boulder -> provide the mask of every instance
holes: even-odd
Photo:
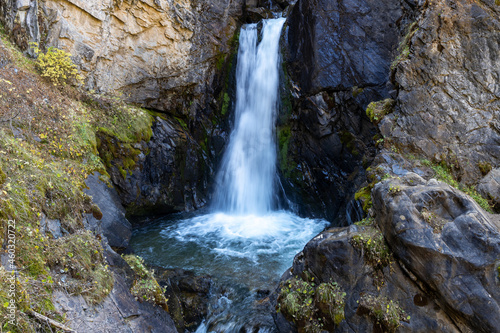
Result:
[[[477,187],[478,192],[484,197],[491,201],[494,209],[498,212],[500,212],[500,168],[495,168],[488,173],[479,183]]]
[[[86,181],[87,189],[83,190],[87,195],[91,196],[93,201],[99,208],[102,213],[102,217],[100,221],[100,225],[103,234],[107,239],[110,246],[119,249],[124,249],[128,247],[129,242],[131,235],[131,230],[132,226],[125,216],[125,210],[122,205],[116,189],[110,187],[105,183],[99,179],[100,174],[96,172],[88,177]],[[99,224],[95,219],[95,217],[89,214],[86,219],[90,229],[97,229],[95,224]]]
[[[388,311],[389,304],[391,313],[396,306],[399,312],[394,319],[398,326],[397,332],[460,332],[444,311],[440,309],[437,301],[431,293],[422,290],[408,273],[404,266],[393,257],[382,257],[388,254],[380,255],[385,264],[379,265],[373,265],[373,261],[367,260],[366,250],[370,248],[355,246],[355,241],[362,237],[378,242],[381,234],[372,226],[353,226],[330,229],[317,236],[306,245],[303,251],[295,257],[293,266],[290,271],[286,272],[281,279],[282,285],[286,287],[286,281],[297,277],[302,281],[309,281],[309,285],[316,286],[325,283],[336,283],[342,291],[346,293],[343,302],[343,313],[345,318],[336,325],[328,329],[329,332],[394,332],[389,328],[385,326],[391,324],[379,318],[374,313],[374,307],[383,305],[383,312]],[[280,333],[301,331],[303,326],[296,327],[285,319],[282,312],[278,311],[275,315],[275,322]],[[365,304],[366,300],[372,300],[371,304]],[[313,310],[321,313],[321,309],[317,308]],[[320,322],[327,323],[323,317]],[[382,243],[381,248],[388,246]]]
[[[482,209],[468,196],[444,183],[431,180],[424,184],[410,181],[408,177],[387,180],[376,184],[372,192],[374,208],[377,215],[377,222],[392,250],[406,267],[420,282],[422,286],[434,294],[443,309],[459,328],[465,327],[476,332],[500,332],[499,320],[500,316],[500,295],[498,269],[500,262],[500,233],[496,225],[492,223]]]
[[[208,312],[209,300],[212,283],[211,277],[206,275],[200,276],[196,275],[192,272],[181,269],[171,269],[155,268],[155,276],[160,286],[165,289],[165,296],[168,300],[169,311],[173,318],[179,331],[194,330],[199,326],[206,317]]]

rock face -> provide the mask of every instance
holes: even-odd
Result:
[[[55,46],[71,53],[86,78],[86,87],[97,91],[120,92],[129,100],[147,107],[187,115],[194,115],[196,110],[211,101],[210,94],[214,90],[211,86],[217,67],[231,50],[230,43],[237,28],[237,21],[242,14],[243,1],[201,1],[143,0],[137,1],[125,0],[83,1],[79,0],[57,1],[52,0],[34,1],[7,0],[2,2],[1,13],[9,30],[26,32],[25,41],[32,40],[48,46]],[[27,47],[26,41],[21,45]]]
[[[94,306],[89,305],[81,295],[73,296],[61,291],[55,291],[53,300],[56,310],[65,315],[69,322],[68,326],[79,332],[113,332],[136,333],[148,332],[165,333],[177,333],[176,327],[170,315],[160,307],[151,304],[147,302],[139,302],[130,292],[131,282],[129,278],[133,273],[125,261],[118,255],[108,248],[107,253],[107,259],[113,273],[114,279],[113,291],[99,304]]]
[[[107,239],[110,246],[119,249],[124,249],[128,247],[129,242],[132,232],[131,233],[132,226],[125,216],[125,210],[122,205],[119,197],[115,189],[109,187],[99,179],[99,174],[95,173],[87,178],[86,183],[88,187],[84,192],[92,197],[93,202],[97,205],[102,213],[102,217],[99,222],[92,214],[88,214],[87,219],[89,225],[88,229],[100,234],[101,232]]]
[[[316,284],[333,281],[346,293],[344,300],[344,319],[334,328],[335,332],[489,332],[499,332],[500,302],[499,276],[498,267],[500,263],[500,236],[498,225],[493,224],[472,199],[445,184],[432,179],[428,181],[411,172],[405,176],[384,181],[375,186],[373,193],[375,224],[331,229],[314,238],[295,258],[293,268],[282,277],[283,281],[296,277],[304,281],[312,281]],[[296,327],[288,325],[283,319],[283,313],[277,313],[276,322],[281,332],[295,331]],[[387,312],[395,315],[383,315]]]
[[[108,151],[117,151],[117,157],[107,169],[128,215],[164,214],[181,211],[188,211],[200,208],[205,204],[208,190],[208,178],[211,173],[210,164],[206,151],[196,142],[187,129],[181,126],[177,120],[166,117],[156,117],[152,130],[153,134],[151,140],[134,144],[134,148],[138,153],[134,168],[123,174],[118,167],[123,164],[120,152],[123,148],[121,143],[114,138],[101,134],[101,144],[99,148],[100,153],[104,154]]]
[[[364,113],[369,102],[387,98],[391,88],[388,84],[390,63],[397,47],[398,33],[397,21],[402,15],[400,2],[395,0],[375,1],[370,0],[350,1],[321,1],[299,0],[291,12],[283,38],[283,54],[285,66],[281,122],[281,128],[287,131],[288,136],[280,137],[280,164],[287,188],[295,201],[299,202],[303,213],[322,215],[332,220],[345,212],[340,210],[352,196],[352,189],[363,180],[362,164],[370,161],[374,155],[372,138],[377,132]]]
[[[399,91],[396,112],[385,120],[387,129],[384,135],[394,141],[403,150],[424,156],[436,162],[444,162],[454,168],[455,175],[462,181],[469,184],[476,184],[481,176],[481,169],[486,165],[494,167],[500,164],[500,65],[498,31],[500,24],[500,8],[494,0],[479,2],[460,2],[447,0],[430,2],[418,1],[419,16],[407,30],[408,34],[403,42],[400,55],[395,64],[394,82]]]
[[[400,180],[387,181],[376,184],[373,191],[374,208],[377,214],[377,222],[392,250],[406,267],[421,281],[426,288],[434,293],[442,307],[458,327],[467,327],[476,332],[499,332],[500,304],[499,274],[497,267],[500,263],[500,233],[497,226],[493,224],[471,198],[445,184],[432,180],[425,182],[422,178],[408,176]]]

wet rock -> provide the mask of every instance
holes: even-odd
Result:
[[[447,315],[439,306],[435,298],[430,294],[421,290],[419,285],[399,262],[392,258],[388,264],[378,266],[367,260],[366,249],[354,246],[354,240],[362,236],[375,242],[377,233],[373,227],[360,227],[352,225],[348,227],[331,229],[324,232],[309,242],[301,253],[295,257],[292,269],[283,275],[281,280],[285,281],[295,277],[316,285],[323,283],[336,282],[342,291],[346,293],[344,300],[344,313],[345,319],[329,331],[336,332],[387,332],[388,330],[378,324],[379,320],[368,309],[364,309],[361,305],[368,295],[378,300],[390,299],[404,311],[404,315],[396,321],[400,324],[398,332],[427,332],[431,331],[448,332],[460,332]],[[275,322],[280,332],[296,332],[298,327],[287,321],[279,311],[275,316]],[[415,303],[413,299],[416,295],[422,295],[428,303],[419,302]]]
[[[99,224],[91,214],[87,215],[87,223],[95,228],[100,224],[103,234],[107,239],[111,247],[118,249],[124,249],[128,247],[129,242],[131,235],[131,224],[125,217],[125,212],[115,188],[110,187],[99,179],[100,173],[94,173],[87,178],[86,183],[88,189],[83,190],[86,194],[92,197],[94,203],[99,207],[102,214],[102,218]]]
[[[477,183],[482,177],[482,166],[489,164],[493,167],[500,165],[500,105],[499,101],[500,89],[498,78],[500,74],[499,42],[495,30],[499,25],[500,7],[492,0],[480,4],[473,2],[459,2],[447,0],[430,3],[421,2],[417,5],[419,14],[407,28],[406,42],[401,49],[401,54],[395,63],[394,83],[398,88],[397,107],[392,119],[393,125],[387,135],[402,149],[417,155],[422,155],[435,162],[453,165],[456,178],[469,185]]]
[[[196,276],[193,272],[180,269],[168,269],[155,268],[157,280],[161,287],[165,288],[165,295],[168,300],[169,310],[180,333],[186,330],[193,330],[200,325],[202,321],[206,316],[208,311],[209,294],[212,283],[210,276]]]
[[[373,192],[374,209],[377,215],[377,222],[392,250],[406,267],[428,290],[434,294],[441,307],[458,327],[470,329],[476,332],[499,332],[498,319],[500,315],[500,291],[498,287],[498,273],[497,268],[500,258],[500,234],[498,229],[471,198],[443,183],[430,181],[425,185],[411,186],[406,178],[388,180],[375,185]]]
[[[478,192],[484,197],[490,200],[494,209],[498,212],[500,212],[500,169],[497,168],[490,171],[480,182],[477,187]]]
[[[150,141],[138,143],[135,147],[141,152],[136,158],[134,169],[128,171],[125,178],[117,166],[121,163],[120,159],[126,158],[126,151],[121,155],[121,143],[113,138],[106,137],[101,140],[100,152],[117,151],[115,159],[108,170],[112,181],[116,188],[122,202],[131,216],[139,216],[151,214],[165,214],[182,211],[189,211],[203,207],[206,202],[208,180],[211,170],[207,154],[191,135],[186,128],[182,127],[176,119],[156,117],[152,130],[153,134]]]
[[[320,216],[339,221],[344,220],[345,208],[353,196],[355,188],[364,181],[363,165],[368,165],[375,155],[373,138],[376,133],[375,127],[368,118],[365,111],[369,103],[389,98],[389,91],[393,89],[388,83],[392,55],[398,45],[398,28],[396,23],[402,15],[399,1],[317,1],[301,0],[296,3],[288,19],[282,45],[285,64],[283,76],[281,127],[290,129],[289,141],[279,140],[286,143],[287,151],[280,150],[280,164],[284,180],[285,190],[298,205],[301,214]]]
[[[255,8],[248,8],[246,9],[247,21],[254,22],[258,22],[264,19],[272,18],[273,17],[273,13],[268,9],[262,7],[259,7]]]

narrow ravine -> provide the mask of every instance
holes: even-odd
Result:
[[[292,263],[294,255],[300,251],[306,243],[326,226],[327,222],[323,220],[304,219],[280,208],[275,190],[277,186],[275,125],[278,95],[279,41],[284,18],[263,20],[260,42],[257,24],[246,25],[241,29],[238,57],[235,125],[217,177],[217,186],[212,207],[209,213],[188,218],[182,216],[168,217],[135,231],[131,243],[132,248],[150,264],[168,268],[178,267],[213,276],[215,287],[208,316],[196,332],[234,332],[249,331],[270,332],[275,331],[269,309],[258,306],[257,300],[274,288],[280,276]]]

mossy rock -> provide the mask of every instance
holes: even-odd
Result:
[[[368,186],[362,188],[355,193],[355,200],[360,200],[362,205],[363,210],[366,214],[370,208],[371,208],[373,204],[372,205],[371,191],[373,187],[372,185],[368,185]]]
[[[395,101],[389,98],[382,101],[375,102],[371,102],[366,109],[366,113],[368,117],[374,124],[378,124],[386,115],[392,113],[394,110],[395,105]]]

